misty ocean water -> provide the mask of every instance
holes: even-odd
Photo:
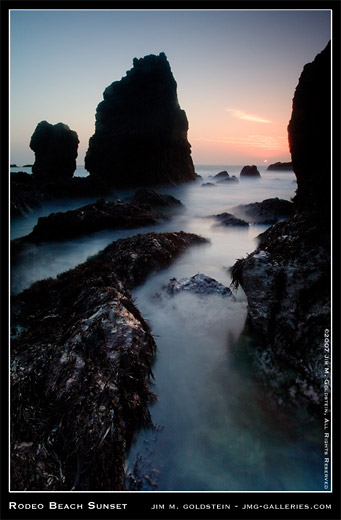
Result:
[[[197,166],[196,171],[203,177],[194,183],[160,189],[159,193],[168,193],[181,200],[186,208],[169,219],[155,225],[133,230],[107,230],[67,241],[32,245],[11,270],[11,291],[16,293],[30,286],[34,281],[54,276],[78,265],[116,239],[147,232],[185,231],[199,234],[209,239],[210,243],[190,248],[166,269],[150,275],[145,283],[132,291],[137,306],[151,326],[157,345],[157,356],[153,367],[154,379],[151,386],[158,399],[150,408],[155,427],[138,432],[127,458],[127,474],[135,471],[144,491],[310,491],[323,490],[322,444],[318,426],[302,427],[302,422],[268,401],[261,387],[254,378],[252,367],[243,355],[236,355],[236,351],[246,348],[247,338],[240,339],[247,313],[247,300],[240,288],[233,298],[224,298],[218,295],[200,296],[187,293],[170,296],[161,289],[173,276],[179,279],[203,273],[228,286],[231,282],[229,270],[236,260],[255,250],[257,236],[268,226],[252,225],[246,228],[216,226],[212,215],[231,210],[234,206],[276,197],[291,200],[297,187],[293,172],[272,172],[260,167],[261,179],[240,179],[239,183],[222,184],[211,187],[202,187],[204,182],[214,182],[210,176],[224,170],[238,177],[242,166]],[[24,217],[14,219],[11,228],[11,238],[23,236],[32,230],[39,216],[74,208],[96,199],[52,201]],[[122,201],[128,198],[133,190],[115,192]],[[86,171],[79,167],[76,175],[85,175]]]

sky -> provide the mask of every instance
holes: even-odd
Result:
[[[83,165],[89,139],[94,133],[96,108],[103,98],[103,92],[108,85],[121,79],[132,66],[133,58],[165,52],[178,87],[178,98],[181,108],[185,110],[189,123],[188,139],[191,144],[194,164],[261,164],[290,160],[287,133],[287,126],[291,116],[293,94],[304,65],[312,61],[331,39],[331,12],[327,10],[209,10],[42,10],[10,10],[10,162],[20,166],[34,163],[34,154],[29,147],[30,139],[38,123],[44,119],[52,124],[63,122],[77,132],[80,141],[77,164]]]

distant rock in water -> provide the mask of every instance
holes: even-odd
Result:
[[[240,177],[253,177],[258,178],[256,177],[261,177],[260,173],[255,165],[249,166],[251,165],[247,165],[243,167],[240,173]]]
[[[209,183],[205,183],[201,184],[201,187],[216,187],[217,185],[213,183],[207,182]]]
[[[17,168],[17,165],[15,164],[10,164],[10,167]]]
[[[268,171],[277,171],[286,170],[284,171],[291,170],[291,172],[293,168],[292,166],[292,162],[275,162],[277,163],[270,164],[267,168]]]
[[[72,130],[64,123],[51,124],[46,121],[42,121],[37,126],[31,138],[30,147],[35,153],[35,162],[32,168],[32,173],[38,180],[58,183],[62,182],[73,177],[74,172],[76,169],[76,162],[79,140],[76,132]]]
[[[179,105],[177,95],[177,85],[165,54],[161,52],[158,56],[150,55],[140,59],[134,58],[133,67],[120,81],[116,81],[106,88],[103,95],[104,100],[97,106],[95,134],[90,138],[89,146],[85,159],[85,168],[89,171],[91,176],[101,179],[112,187],[159,185],[170,183],[180,183],[196,179],[189,143],[187,139],[188,123],[186,115]]]
[[[159,194],[153,190],[144,188],[137,190],[131,200],[131,204],[145,204],[149,205],[153,207],[163,207],[167,208],[175,207],[179,207],[183,206],[181,201],[170,195],[164,194]]]
[[[177,294],[181,292],[188,292],[196,294],[203,296],[215,294],[225,297],[233,297],[232,293],[230,289],[214,279],[204,274],[197,274],[190,278],[185,278],[178,280],[175,278],[170,279],[169,283],[163,287],[167,294],[172,295]]]
[[[261,202],[257,202],[244,205],[240,205],[232,208],[233,213],[237,216],[244,219],[253,224],[260,224],[271,225],[281,220],[291,217],[294,213],[294,203],[281,199],[277,198],[266,199]]]
[[[239,182],[238,178],[234,175],[232,176],[226,177],[219,180],[217,180],[217,184],[228,184],[239,183]]]
[[[297,206],[303,209],[312,207],[325,214],[329,219],[330,207],[331,165],[331,151],[330,147],[331,139],[331,46],[330,41],[325,49],[315,57],[313,62],[305,65],[294,94],[291,119],[288,126],[289,142],[292,159],[293,169],[296,175],[298,186],[295,199]]]
[[[227,171],[223,170],[225,171],[222,171],[215,175],[214,176],[213,178],[218,180],[225,179],[230,177]]]
[[[218,221],[216,225],[231,226],[241,226],[248,227],[249,225],[247,221],[238,218],[231,214],[224,212],[225,213],[218,214],[213,217]]]
[[[148,405],[155,398],[149,386],[156,345],[148,325],[133,302],[130,289],[143,281],[151,271],[166,267],[174,258],[191,245],[203,243],[205,239],[192,234],[180,233],[142,234],[114,242],[101,252],[84,263],[54,279],[39,281],[12,299],[11,326],[12,339],[11,348],[11,489],[17,491],[118,491],[124,489],[124,474],[126,455],[137,428],[152,425]]]

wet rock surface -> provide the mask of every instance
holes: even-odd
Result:
[[[256,178],[261,177],[260,173],[255,165],[247,165],[243,167],[240,173],[240,177],[252,177]]]
[[[215,294],[225,297],[233,297],[231,290],[216,280],[204,274],[199,273],[192,277],[178,280],[175,278],[170,279],[169,283],[161,288],[169,295],[175,295],[182,292],[188,292],[203,296]]]
[[[103,100],[97,107],[95,132],[89,142],[89,146],[85,159],[85,166],[92,176],[99,178],[109,185],[114,187],[158,185],[184,182],[196,179],[189,143],[187,139],[188,123],[186,115],[179,105],[177,95],[177,85],[164,52],[157,55],[150,55],[140,59],[134,58],[133,67],[121,80],[113,83],[104,91]]]
[[[32,173],[37,179],[44,180],[49,180],[55,182],[65,181],[67,179],[72,178],[76,167],[76,162],[79,140],[76,132],[72,130],[64,123],[51,124],[46,121],[41,121],[37,126],[31,138],[30,147],[35,152],[35,161],[32,168]]]
[[[286,219],[290,217],[294,214],[295,208],[293,203],[276,197],[277,198],[266,199],[261,202],[257,202],[244,205],[240,205],[232,208],[233,214],[241,218],[246,219],[249,223],[256,224],[262,224],[271,225],[278,222],[280,220]]]
[[[151,423],[147,406],[154,397],[148,385],[156,346],[149,327],[134,304],[129,289],[142,282],[152,270],[163,268],[188,246],[205,242],[204,238],[180,232],[172,233],[139,235],[114,242],[97,255],[75,268],[52,279],[37,282],[28,289],[12,298],[11,330],[12,334],[11,365],[11,489],[55,491],[68,490],[122,490],[124,486],[124,464],[126,451],[137,428]]]

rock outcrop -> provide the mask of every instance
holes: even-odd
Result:
[[[192,277],[178,280],[175,278],[170,279],[167,285],[163,286],[162,289],[169,295],[173,296],[182,292],[188,292],[202,296],[215,295],[234,298],[230,289],[214,279],[202,273],[198,273]]]
[[[140,59],[134,58],[133,67],[121,80],[113,83],[105,89],[102,102],[97,106],[95,134],[90,138],[89,146],[85,159],[85,166],[92,176],[102,180],[112,187],[159,185],[170,183],[178,183],[195,180],[196,176],[191,156],[190,145],[187,139],[188,123],[185,112],[180,108],[177,97],[177,85],[165,54],[161,52],[158,56],[150,55]]]
[[[292,166],[292,162],[275,162],[277,163],[270,164],[267,168],[267,170],[272,171],[282,171],[282,170],[286,171],[290,170],[291,172],[293,168]]]
[[[295,209],[293,203],[283,199],[281,199],[277,198],[266,199],[261,202],[257,202],[244,205],[240,205],[232,208],[233,214],[240,218],[247,220],[249,223],[261,225],[271,225],[277,223],[278,221],[286,219],[293,216]]]
[[[93,258],[56,278],[37,282],[28,289],[13,297],[11,319],[12,344],[11,351],[11,489],[18,491],[81,491],[98,490],[115,491],[124,489],[124,466],[127,449],[137,428],[152,424],[147,406],[154,397],[148,385],[156,346],[149,327],[140,314],[131,297],[130,289],[143,281],[151,271],[165,267],[186,247],[204,242],[204,238],[181,232],[172,233],[139,235],[114,242]]]
[[[236,217],[229,213],[225,212],[220,214],[214,215],[214,217],[217,221],[216,225],[227,226],[227,227],[232,226],[240,226],[247,227],[250,225],[246,221]]]
[[[73,177],[74,172],[76,169],[76,162],[79,140],[76,132],[71,130],[65,123],[58,123],[53,125],[45,121],[41,121],[37,126],[31,138],[30,147],[35,152],[35,162],[32,168],[32,173],[38,180],[58,183],[62,182]]]
[[[261,177],[260,173],[258,170],[256,165],[247,165],[243,167],[240,173],[240,177],[249,177],[256,178]]]
[[[223,170],[225,171],[222,171],[213,176],[214,179],[219,180],[225,179],[230,177],[227,171]]]
[[[241,284],[248,298],[248,315],[247,328],[250,334],[259,338],[255,342],[254,362],[263,381],[270,386],[279,403],[294,408],[300,407],[309,411],[307,417],[319,415],[322,424],[322,413],[328,415],[330,386],[324,386],[325,376],[324,339],[326,334],[330,337],[330,275],[331,259],[329,171],[330,157],[330,45],[311,64],[305,66],[295,93],[292,116],[288,129],[294,171],[297,177],[298,188],[294,203],[295,214],[286,221],[277,223],[260,236],[258,248],[244,259],[238,260],[232,269],[232,278],[235,285]]]
[[[183,207],[181,201],[170,195],[166,194],[160,194],[150,189],[143,188],[136,191],[131,199],[131,203],[136,204],[146,204],[152,207],[173,208],[179,208]]]
[[[317,56],[313,62],[305,65],[294,94],[292,114],[288,127],[289,142],[293,169],[297,178],[297,190],[295,200],[296,206],[304,210],[313,208],[327,215],[327,219],[330,212],[331,160],[331,151],[330,147],[331,139],[331,48],[330,41],[325,49]]]

